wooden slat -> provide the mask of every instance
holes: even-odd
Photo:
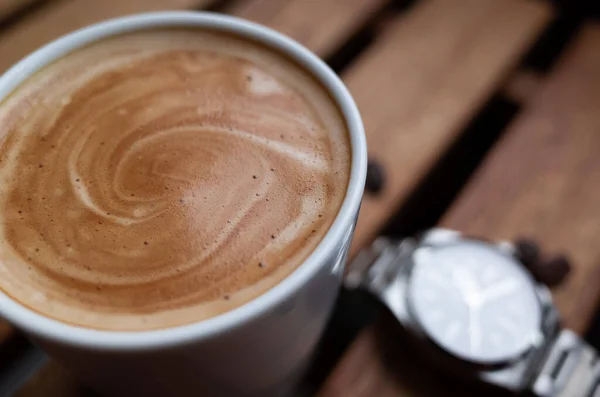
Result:
[[[521,235],[532,236],[542,242],[543,246],[559,251],[567,251],[573,258],[574,272],[565,286],[554,291],[554,297],[567,326],[581,333],[586,327],[596,308],[600,293],[600,247],[597,242],[600,231],[600,187],[600,157],[596,154],[600,144],[600,25],[593,25],[586,28],[546,81],[530,104],[511,126],[443,221],[442,225],[493,239],[517,237]],[[358,376],[353,370],[356,363],[366,359],[383,363],[385,356],[375,343],[380,339],[372,326],[359,337],[324,389],[321,397],[348,396],[371,396],[373,388],[353,394],[340,393],[340,389],[350,376]],[[432,391],[432,386],[426,382],[416,382],[412,376],[404,376],[398,382],[399,367],[385,367],[380,364],[374,374],[368,375],[386,386],[382,394],[391,396],[434,397],[465,395],[464,389],[450,387],[448,383],[441,383],[441,390]]]
[[[514,65],[550,17],[550,11],[545,3],[518,1],[474,0],[424,0],[418,2],[414,10],[391,25],[388,31],[348,73],[344,78],[357,101],[365,122],[370,156],[380,161],[387,172],[388,180],[384,191],[376,197],[367,195],[364,199],[351,251],[352,255],[369,241],[454,140],[468,121],[500,83],[510,67]]]
[[[166,9],[187,9],[200,7],[209,4],[211,0],[63,0],[55,5],[44,7],[23,20],[12,28],[4,32],[0,36],[0,74],[17,61],[40,46],[64,34],[84,26],[106,19],[134,13],[155,11]]]
[[[600,111],[600,25],[588,26],[578,39],[575,46],[564,56],[555,71],[524,113],[511,127],[443,221],[444,225],[491,238],[510,238],[520,235],[532,236],[549,249],[568,252],[574,262],[574,271],[566,284],[555,292],[556,302],[568,326],[581,333],[585,330],[596,308],[600,295],[600,246],[598,242],[600,232]]]
[[[269,26],[293,38],[309,48],[314,52],[321,56],[327,57],[336,50],[353,34],[364,24],[372,18],[389,0],[280,0],[276,1],[268,0],[247,0],[249,1],[236,2],[226,11],[238,16]]]

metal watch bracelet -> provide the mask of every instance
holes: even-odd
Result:
[[[549,353],[532,385],[532,390],[535,396],[544,397],[600,397],[600,364],[597,352],[577,335],[569,330],[561,330],[549,349]]]
[[[558,332],[557,336],[544,346],[545,358],[538,364],[541,368],[528,372],[533,375],[527,383],[530,391],[537,397],[600,397],[600,357],[596,351],[572,331],[564,329]],[[363,288],[378,296],[382,293],[386,287],[396,276],[415,248],[419,244],[417,239],[409,238],[393,241],[381,236],[368,249],[361,251],[350,265],[344,281],[345,286],[350,289]]]

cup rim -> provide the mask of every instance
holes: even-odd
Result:
[[[200,27],[226,32],[262,43],[282,53],[303,67],[324,85],[342,112],[349,133],[351,146],[351,170],[345,197],[333,223],[323,238],[314,250],[298,268],[276,285],[259,296],[240,306],[216,316],[193,323],[163,329],[135,331],[98,330],[69,324],[47,317],[23,305],[0,291],[0,314],[10,322],[35,337],[63,344],[87,348],[105,350],[133,351],[155,349],[201,341],[233,330],[261,316],[287,299],[313,278],[324,265],[330,253],[338,244],[342,235],[353,225],[362,197],[366,175],[367,153],[364,129],[358,109],[351,95],[339,77],[318,56],[292,39],[270,28],[236,17],[204,11],[161,11],[131,15],[103,21],[72,32],[49,43],[22,59],[0,77],[0,103],[19,85],[34,73],[55,60],[81,47],[104,38],[139,30],[164,27]]]

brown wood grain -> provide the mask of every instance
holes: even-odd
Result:
[[[600,294],[600,220],[600,111],[600,24],[586,27],[570,51],[564,55],[549,79],[516,122],[512,125],[444,219],[443,225],[460,229],[472,234],[495,238],[512,238],[520,235],[531,236],[551,250],[568,253],[574,264],[573,272],[567,283],[554,292],[555,299],[567,325],[579,332],[584,331],[596,308]]]
[[[294,38],[317,54],[326,57],[332,54],[336,50],[351,36],[377,13],[390,0],[281,0],[277,1],[267,0],[249,0],[235,3],[225,10],[230,13],[266,25]]]
[[[378,160],[385,168],[387,175],[386,187],[376,198],[368,194],[364,199],[352,247],[351,254],[370,241],[441,155],[454,141],[468,121],[503,80],[505,76],[536,37],[551,15],[550,8],[544,3],[522,1],[470,0],[425,0],[417,2],[413,10],[390,24],[384,34],[343,77],[357,102],[365,122],[370,157]]]
[[[3,32],[0,36],[0,74],[24,56],[46,43],[66,33],[102,20],[134,13],[155,11],[167,9],[194,9],[209,4],[212,0],[75,0],[64,0],[42,8],[22,20],[7,31]]]
[[[597,154],[600,144],[600,24],[586,27],[520,116],[510,127],[443,220],[442,225],[469,233],[494,239],[509,239],[522,235],[533,236],[549,249],[568,252],[573,258],[574,272],[566,284],[553,292],[566,326],[582,332],[594,313],[600,294],[600,246],[597,241],[600,231],[600,187],[600,158]],[[408,368],[418,366],[416,355],[397,356],[399,362],[392,365],[386,359],[386,349],[381,348],[382,339],[375,325],[363,332],[346,354],[322,391],[320,397],[352,396],[443,397],[469,394],[463,386],[441,381],[428,370],[416,371],[437,382],[422,380]],[[351,386],[362,376],[356,369],[361,363],[375,363],[360,384],[368,385],[362,388]]]

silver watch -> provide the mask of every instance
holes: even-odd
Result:
[[[394,241],[384,238],[377,239],[370,248],[362,251],[350,265],[344,284],[349,289],[364,289],[373,295],[387,307],[410,337],[417,340],[422,352],[449,369],[514,392],[528,391],[539,397],[600,397],[600,366],[597,353],[572,331],[561,329],[558,314],[552,302],[549,290],[534,280],[516,256],[514,245],[507,242],[491,243],[466,237],[455,231],[444,229],[432,229],[420,237]]]

